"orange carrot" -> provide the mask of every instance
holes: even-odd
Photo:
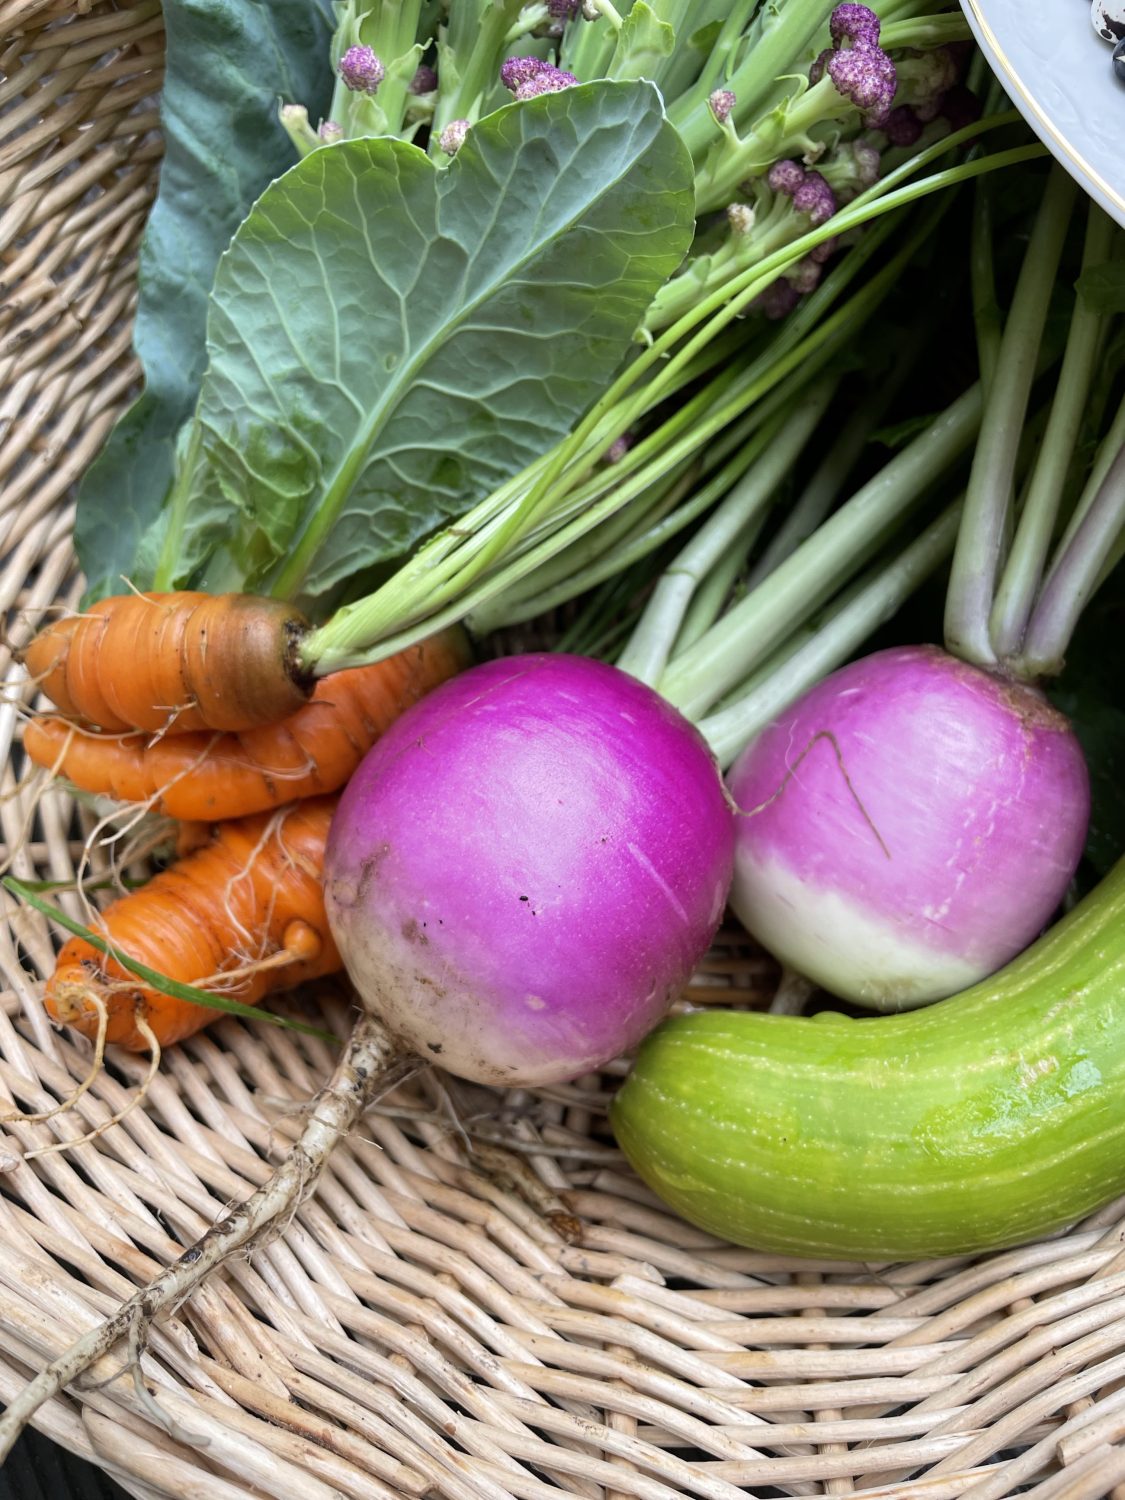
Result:
[[[169,594],[130,594],[102,600],[80,616],[61,618],[39,632],[21,654],[28,671],[63,714],[110,731],[139,729],[181,732],[205,729],[235,731],[277,721],[307,701],[314,683],[299,670],[295,650],[310,626],[304,616],[282,602],[238,594],[214,595],[186,592]]]
[[[33,763],[55,769],[80,788],[125,801],[150,802],[155,809],[178,819],[207,820],[240,817],[305,797],[338,790],[348,780],[371,745],[406,708],[467,664],[467,649],[460,631],[448,631],[373,665],[339,672],[318,682],[311,700],[281,722],[234,734],[187,733],[161,737],[150,743],[144,734],[110,735],[85,731],[59,717],[31,720],[24,733],[24,748]]]
[[[253,1006],[269,993],[339,969],[342,965],[325,916],[322,874],[328,828],[337,798],[325,797],[302,801],[275,812],[217,825],[211,840],[104,910],[100,934],[125,955],[175,979]],[[45,992],[45,1005],[51,1017],[94,1038],[99,1028],[99,1002],[108,1012],[107,1040],[135,1051],[150,1045],[135,1023],[141,1015],[164,1047],[196,1032],[221,1013],[153,990],[83,938],[72,938],[62,949]]]

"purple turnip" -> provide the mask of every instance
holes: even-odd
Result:
[[[573,1078],[632,1048],[659,1019],[706,950],[722,915],[732,872],[734,822],[715,760],[697,730],[652,690],[609,665],[562,654],[533,654],[479,665],[438,689],[404,715],[368,755],[341,798],[326,853],[328,919],[350,975],[365,1001],[404,1045],[462,1077],[496,1085],[536,1084]]]

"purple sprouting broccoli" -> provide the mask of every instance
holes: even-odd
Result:
[[[500,80],[504,87],[514,93],[520,87],[550,65],[535,56],[510,56],[503,61],[500,70]]]
[[[798,294],[804,295],[813,291],[819,283],[822,273],[822,263],[815,260],[810,255],[804,257],[786,272],[786,279]]]
[[[775,192],[792,198],[795,208],[800,212],[808,214],[814,225],[819,225],[837,211],[837,201],[829,184],[819,172],[805,170],[797,161],[779,160],[770,167],[766,179],[768,186]]]
[[[334,120],[324,120],[318,127],[318,135],[320,140],[327,144],[334,143],[344,138],[343,128]]]
[[[514,95],[517,100],[526,100],[545,93],[560,91],[578,83],[576,76],[538,58],[525,56],[508,57],[501,66],[500,75],[501,81]]]
[[[709,96],[709,106],[717,122],[721,125],[725,124],[729,119],[737,101],[735,93],[728,89],[716,89]]]
[[[348,48],[340,59],[338,69],[340,77],[350,91],[374,95],[385,77],[385,70],[382,62],[371,48],[363,45],[358,45]]]
[[[443,153],[451,157],[456,155],[462,146],[470,128],[470,121],[466,119],[457,119],[448,123],[439,134],[438,141],[439,146]]]
[[[752,307],[763,314],[769,320],[776,321],[784,317],[796,307],[800,300],[800,295],[791,282],[784,278],[780,278],[753,300]]]
[[[807,259],[819,265],[825,264],[839,248],[840,241],[838,236],[833,235],[809,251]]]
[[[409,85],[409,92],[413,95],[424,95],[434,92],[438,86],[438,78],[434,69],[428,65],[422,64],[417,69]]]
[[[548,13],[554,19],[563,21],[574,19],[582,9],[581,0],[548,0]]]
[[[543,94],[561,91],[578,83],[577,77],[570,72],[549,66],[529,80],[518,87],[515,91],[516,100],[526,100]]]
[[[881,125],[889,114],[897,86],[896,67],[890,57],[878,47],[859,46],[830,53],[825,68],[839,93],[849,99],[863,112],[869,125]]]
[[[833,47],[838,50],[860,46],[878,46],[880,32],[880,22],[878,16],[867,6],[855,3],[844,3],[837,6],[830,15],[829,26]]]
[[[834,193],[826,180],[819,172],[811,171],[804,174],[804,180],[792,195],[795,209],[808,215],[814,227],[822,224],[836,212],[837,202]]]
[[[767,177],[768,186],[774,191],[792,198],[804,182],[806,175],[805,171],[797,161],[783,159],[773,163],[768,172]]]
[[[910,147],[917,142],[923,132],[923,122],[913,108],[907,105],[901,105],[892,109],[882,127],[891,146],[900,147]]]
[[[636,440],[633,434],[627,432],[618,436],[609,446],[604,455],[604,461],[608,464],[615,464],[621,462]]]

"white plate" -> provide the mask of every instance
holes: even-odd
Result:
[[[1112,48],[1094,33],[1088,0],[961,0],[962,9],[980,46],[1015,107],[1058,160],[1117,222],[1125,226],[1125,85],[1116,77],[1111,60]]]

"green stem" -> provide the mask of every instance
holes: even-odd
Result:
[[[826,411],[836,388],[835,379],[825,378],[806,392],[785,419],[778,421],[764,453],[735,486],[705,524],[693,536],[658,581],[637,628],[617,665],[638,679],[654,686],[664,671],[695,590],[712,567],[731,550],[744,527],[770,503]]]
[[[1016,457],[1037,362],[1040,343],[1076,190],[1073,180],[1061,167],[1053,164],[1022,266],[1001,346],[969,480],[961,532],[957,543],[946,604],[945,639],[949,650],[968,662],[995,667],[997,658],[989,636],[989,619],[1003,543],[1012,507]]]
[[[659,691],[686,714],[696,719],[761,662],[795,625],[808,618],[826,596],[843,585],[856,568],[880,546],[889,526],[895,525],[920,499],[931,483],[949,469],[973,442],[981,419],[980,387],[974,385],[816,530],[804,545],[731,610],[695,645],[672,662],[659,683]]]
[[[913,16],[895,20],[886,20],[887,6],[881,5],[877,8],[884,19],[880,34],[880,47],[887,51],[903,47],[924,49],[972,39],[972,31],[961,13]]]
[[[757,7],[757,0],[739,0],[730,10],[695,83],[670,106],[667,115],[693,158],[710,145],[718,126],[707,102],[715,89],[731,89],[738,100],[738,118],[749,118],[762,97],[789,68],[826,17],[822,0],[791,0],[787,5],[763,7],[753,24],[756,31],[747,60],[739,69],[734,62],[744,42],[744,29]]]
[[[193,418],[187,446],[181,463],[177,466],[168,506],[168,519],[153,580],[153,590],[160,592],[168,592],[175,588],[178,582],[177,571],[180,558],[180,540],[186,520],[192,478],[202,450],[202,428],[197,418]]]
[[[499,594],[469,616],[473,629],[481,634],[500,626],[521,623],[599,585],[663,547],[716,502],[759,453],[770,431],[753,421],[748,439],[738,445],[732,457],[688,499],[678,496],[676,507],[608,554],[597,547],[597,534],[584,539],[593,558],[587,565],[568,574],[559,584],[527,596],[525,579],[518,589]],[[746,437],[749,418],[738,429]]]
[[[1002,335],[1001,313],[996,292],[993,255],[992,184],[987,178],[976,184],[971,225],[970,270],[972,305],[982,386],[986,400],[993,385]]]
[[[1002,574],[990,620],[990,634],[994,650],[1001,661],[1018,654],[1046,562],[1068,472],[1087,406],[1087,400],[1096,370],[1104,317],[1080,296],[1075,307],[1047,427],[1038,452],[1026,498],[1010,552]],[[1108,259],[1115,225],[1091,200],[1083,260],[1084,272]]]
[[[522,0],[487,0],[482,13],[468,0],[450,6],[450,20],[446,42],[439,55],[439,74],[442,80],[431,128],[430,156],[439,152],[438,140],[445,126],[457,119],[475,120],[479,114],[483,97],[498,81],[498,69],[506,35],[519,14]],[[445,82],[450,74],[457,80],[450,89]]]
[[[701,481],[703,464],[700,458],[693,455],[661,474],[658,480],[594,531],[578,538],[552,559],[524,577],[502,594],[493,596],[468,623],[474,633],[482,635],[537,614],[586,591],[586,586],[572,586],[573,579],[583,576],[592,564],[622,555],[637,538],[679,506]],[[612,575],[614,568],[600,574],[596,582]]]
[[[1049,571],[1053,571],[1067,551],[1092,504],[1118,450],[1125,442],[1125,400],[1119,407],[1105,436],[1100,443],[1084,487],[1059,541],[1056,546]]]
[[[840,432],[748,576],[747,588],[752,589],[796,550],[819,526],[840,494],[849,475],[891,402],[903,388],[906,377],[919,356],[924,340],[914,331],[889,374],[845,422]]]
[[[594,22],[584,18],[580,22],[576,20],[566,27],[559,54],[559,65],[583,81],[605,77],[615,51],[617,32],[602,18]]]
[[[741,698],[699,722],[700,729],[725,768],[757,734],[817,682],[848,660],[879,626],[887,621],[952,551],[962,508],[960,501],[943,512],[892,563],[878,568],[831,607],[816,629],[792,652],[783,648],[780,658],[766,676]]]
[[[1020,675],[1035,678],[1055,675],[1061,671],[1069,642],[1081,612],[1104,573],[1106,561],[1120,541],[1125,527],[1125,444],[1119,442],[1092,499],[1068,543],[1051,568],[1038,597],[1028,626],[1024,646],[1017,663]]]
[[[481,635],[508,621],[507,608],[525,601],[530,602],[533,614],[555,605],[541,605],[544,597],[558,591],[557,604],[585,590],[570,587],[570,580],[599,559],[613,555],[679,505],[698,484],[701,476],[702,459],[693,453],[666,470],[616,513],[600,523],[594,532],[581,535],[548,562],[539,566],[502,595],[494,598],[473,618],[472,629]]]
[[[719,559],[699,585],[691,599],[673,646],[673,654],[684,650],[705,634],[721,614],[750,554],[753,550],[767,519],[768,509],[764,508],[749,519],[740,530],[727,554]]]

